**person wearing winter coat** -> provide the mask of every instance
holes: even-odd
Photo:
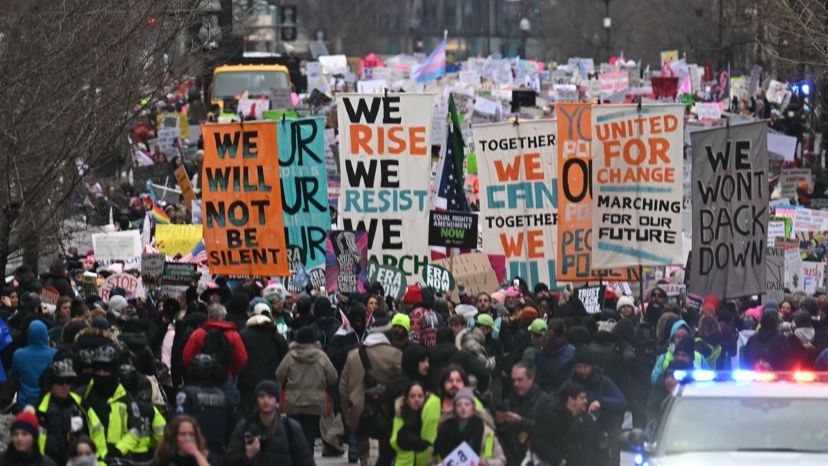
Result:
[[[363,342],[368,335],[368,331],[366,327],[366,309],[361,303],[351,304],[348,314],[349,325],[344,326],[336,331],[328,348],[328,354],[334,366],[341,375],[350,351],[355,348],[358,344]]]
[[[58,258],[53,261],[49,268],[48,272],[41,274],[41,280],[44,284],[44,286],[50,286],[56,289],[60,297],[74,297],[75,293],[67,274],[64,262]]]
[[[455,336],[455,343],[458,349],[464,350],[476,358],[485,365],[486,369],[490,372],[494,370],[496,366],[495,358],[488,353],[486,346],[487,338],[495,328],[491,316],[485,314],[477,316],[476,325],[474,328],[464,328]]]
[[[40,426],[32,407],[29,406],[15,417],[10,427],[11,435],[11,441],[0,456],[0,466],[56,466],[56,463],[50,458],[42,454],[38,446],[40,434]]]
[[[747,366],[744,360],[744,349],[750,338],[756,334],[756,328],[757,328],[762,315],[762,306],[751,308],[746,310],[742,322],[741,330],[738,331],[736,346],[736,356],[733,361],[733,367],[746,368]]]
[[[452,413],[439,424],[430,464],[435,465],[439,463],[464,442],[480,457],[479,465],[484,466],[506,466],[506,457],[499,441],[495,434],[493,421],[486,411],[477,409],[474,394],[470,388],[465,388],[458,391],[454,398]]]
[[[813,343],[814,342],[815,332],[810,314],[807,312],[800,311],[794,316],[793,323],[794,332],[786,337],[790,351],[790,363],[789,370],[794,371],[802,370],[809,371],[813,369],[818,355],[817,350]]]
[[[588,346],[577,347],[573,359],[573,370],[572,381],[585,387],[587,395],[587,413],[596,416],[596,426],[607,439],[607,446],[601,449],[606,452],[601,456],[608,457],[610,452],[606,451],[611,443],[610,439],[615,439],[620,432],[624,414],[627,406],[627,402],[624,396],[613,381],[609,378],[604,376],[600,368],[594,365],[594,358]],[[613,448],[612,453],[617,465],[620,452]],[[601,464],[607,464],[606,460]]]
[[[439,388],[439,379],[444,369],[451,365],[457,365],[463,368],[469,376],[473,377],[472,384],[480,393],[484,393],[488,390],[491,372],[486,368],[486,363],[467,352],[456,347],[453,331],[446,326],[438,330],[437,334],[436,345],[429,350],[430,355],[428,375],[429,381],[428,386]]]
[[[322,416],[329,417],[333,411],[327,388],[337,382],[337,373],[331,362],[322,350],[317,339],[316,331],[310,325],[300,329],[294,342],[276,370],[276,378],[282,387],[282,398],[281,411],[301,424],[308,445],[313,445],[319,434],[319,423]]]
[[[259,383],[254,390],[256,397],[256,407],[251,415],[237,425],[228,444],[225,460],[225,465],[244,465],[263,466],[268,465],[291,466],[315,466],[312,446],[307,445],[300,425],[294,420],[279,413],[278,402],[280,395],[278,384],[274,381],[266,380]]]
[[[675,351],[676,347],[681,340],[688,338],[692,339],[692,331],[688,324],[683,320],[677,320],[672,325],[670,334],[669,345],[667,352],[659,357],[654,366],[651,375],[651,384],[655,383],[659,376],[663,374],[667,367],[675,358]],[[697,369],[709,369],[710,367],[702,355],[698,352],[694,351],[693,365]]]
[[[395,401],[395,414],[390,441],[390,445],[396,453],[395,466],[427,466],[431,457],[432,447],[437,435],[437,427],[440,419],[439,412],[423,410],[426,401],[436,397],[428,392],[420,382],[412,381],[406,388],[403,395]]]
[[[120,336],[120,340],[124,343],[129,351],[132,364],[139,372],[146,376],[151,376],[155,377],[157,373],[156,361],[153,353],[148,345],[147,333],[141,329],[141,322],[137,317],[133,317],[123,322],[123,331]]]
[[[562,385],[556,401],[551,401],[539,407],[532,439],[544,439],[532,442],[532,451],[537,460],[535,464],[542,462],[551,466],[593,466],[602,463],[599,447],[604,440],[597,428],[593,416],[587,412],[588,404],[586,389],[581,385],[572,381],[567,381]]]
[[[364,380],[365,368],[360,357],[360,349],[356,348],[349,352],[340,378],[339,389],[342,415],[347,424],[356,434],[359,460],[362,466],[366,466],[370,449],[369,438],[360,432],[360,418],[364,409],[365,393]],[[392,346],[385,334],[378,331],[372,331],[362,342],[376,378],[379,382],[387,386],[401,373],[402,351]]]
[[[495,407],[498,434],[509,462],[509,464],[520,464],[525,457],[529,446],[532,441],[542,442],[546,439],[538,438],[533,440],[531,437],[539,407],[550,401],[552,397],[541,390],[536,382],[536,372],[533,366],[520,362],[512,366],[511,377],[514,389],[504,401],[502,408]]]
[[[183,351],[183,364],[188,369],[193,358],[200,353],[208,331],[221,331],[227,339],[230,347],[229,361],[218,361],[222,365],[228,365],[227,369],[230,378],[236,377],[242,371],[246,364],[248,356],[243,343],[233,323],[225,322],[227,312],[221,304],[211,304],[208,309],[208,320],[198,329],[191,334]]]
[[[314,320],[312,326],[317,333],[317,337],[323,351],[327,352],[332,340],[334,334],[338,328],[337,324],[334,318],[333,307],[330,299],[324,296],[320,296],[315,299],[313,306],[313,312]]]
[[[575,350],[574,346],[570,345],[565,336],[561,335],[550,329],[541,340],[541,346],[539,350],[529,347],[524,354],[524,362],[532,363],[537,369],[537,382],[542,389],[548,393],[556,393],[562,384],[570,377],[572,369],[572,361]],[[531,359],[527,361],[528,355]],[[529,354],[534,355],[533,359]]]
[[[246,328],[239,334],[248,355],[247,363],[238,378],[238,386],[240,394],[240,405],[245,416],[249,416],[253,411],[256,401],[254,389],[258,383],[264,380],[275,380],[275,374],[277,369],[289,350],[287,341],[278,331],[270,317],[264,314],[256,314],[247,319]],[[254,313],[259,308],[254,308]]]
[[[53,360],[56,350],[49,347],[47,328],[43,322],[35,320],[28,326],[28,345],[24,348],[19,349],[14,353],[12,371],[19,383],[18,396],[18,408],[20,412],[26,406],[35,404],[40,396],[41,388],[39,382],[41,376],[46,368]]]
[[[790,367],[791,359],[790,347],[786,338],[778,332],[779,321],[776,313],[766,312],[761,317],[759,330],[748,341],[744,349],[744,355],[746,367],[753,370],[764,370],[783,371]]]
[[[710,367],[715,370],[725,370],[727,366],[726,363],[726,357],[723,353],[721,330],[718,320],[712,313],[705,312],[701,316],[698,326],[698,334],[695,338],[695,351],[702,355],[702,356]]]

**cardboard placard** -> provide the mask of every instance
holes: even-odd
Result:
[[[101,286],[100,295],[104,302],[109,303],[109,294],[112,289],[119,286],[127,292],[127,299],[134,297],[144,297],[144,291],[141,279],[125,273],[111,275],[104,280]]]
[[[601,314],[603,311],[606,293],[606,285],[600,285],[602,286],[585,287],[577,289],[577,297],[583,304],[586,310],[590,314]]]
[[[144,253],[141,257],[141,271],[142,277],[150,278],[157,281],[162,276],[164,269],[164,265],[166,258],[166,254],[162,253]]]
[[[478,215],[471,213],[430,211],[429,216],[429,229],[428,242],[429,246],[436,246],[452,248],[473,249],[477,247],[478,227]]]
[[[157,165],[151,165],[132,168],[132,173],[133,185],[138,192],[142,193],[147,191],[146,185],[148,180],[149,182],[163,186],[169,183],[170,175],[170,169],[168,164],[161,164]]]
[[[42,304],[47,304],[56,305],[61,296],[60,295],[57,289],[51,286],[44,286],[39,293],[40,299]]]
[[[464,284],[466,290],[469,295],[475,295],[482,292],[490,293],[496,291],[500,285],[498,281],[497,276],[487,255],[483,253],[471,253],[432,262],[448,270],[455,277],[455,282]],[[451,293],[452,299],[456,301],[460,298],[456,289]]]
[[[142,247],[140,233],[138,230],[128,230],[128,231],[105,233],[97,233],[92,235],[93,250],[95,254],[95,258],[100,261],[107,261],[128,260],[140,255]]]
[[[175,176],[180,188],[185,201],[188,204],[194,201],[196,198],[192,188],[192,186],[186,172],[186,170],[182,165],[175,170]]]
[[[190,252],[202,240],[202,227],[199,225],[156,225],[156,249],[160,252],[162,252],[169,256],[173,257],[177,254],[185,255]]]
[[[368,288],[368,259],[367,248],[368,234],[363,231],[344,231],[337,230],[328,232],[326,244],[326,289],[329,294],[337,292],[345,294],[356,292],[364,293]]]

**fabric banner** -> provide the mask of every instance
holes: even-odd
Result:
[[[430,194],[432,109],[433,96],[426,94],[395,94],[386,96],[362,94],[338,94],[337,107],[340,136],[341,197],[338,207],[338,224],[341,230],[367,231],[370,261],[399,268],[409,277],[418,277],[430,257],[430,249],[427,243]]]
[[[201,241],[203,233],[201,225],[184,225],[161,224],[156,225],[155,236],[156,241],[155,248],[169,256],[175,256],[178,254],[185,255],[193,250],[197,244]]]
[[[315,290],[326,285],[326,276],[325,269],[327,232],[331,225],[328,204],[328,197],[324,140],[324,120],[320,117],[306,119],[286,120],[276,123],[278,133],[280,173],[282,188],[282,205],[289,265],[292,273],[297,273],[301,264],[309,274],[311,284]]]
[[[619,281],[623,282],[639,280],[637,269],[625,269],[591,270],[592,246],[592,181],[590,174],[592,163],[592,147],[591,104],[556,104],[558,148],[557,153],[557,162],[561,175],[558,181],[558,209],[560,222],[567,227],[558,229],[558,246],[556,268],[557,280],[573,282],[586,281]]]
[[[139,230],[128,230],[120,232],[98,233],[92,235],[93,248],[96,260],[101,261],[107,261],[128,260],[141,255],[141,239]]]
[[[476,150],[480,191],[480,210],[483,215],[483,252],[494,255],[505,255],[507,277],[522,276],[533,286],[538,283],[546,283],[552,288],[556,287],[557,219],[558,204],[557,179],[556,121],[551,120],[539,120],[476,126],[472,127]]]
[[[328,232],[326,243],[326,292],[348,294],[355,292],[364,293],[368,290],[368,259],[367,250],[368,234],[363,231],[336,231]]]
[[[769,198],[768,187],[767,125],[763,122],[695,132],[691,134],[693,156],[693,249],[695,253],[690,278],[690,293],[702,295],[712,294],[722,299],[727,299],[765,293],[767,284],[765,259],[767,244],[768,202]]]
[[[244,122],[246,123],[208,124],[202,126],[204,137],[204,178],[202,191],[204,244],[208,254],[208,263],[211,273],[218,274],[264,276],[288,276],[290,272],[287,259],[285,231],[284,227],[276,124],[271,122]]]
[[[593,157],[592,259],[591,268],[598,269],[620,267],[682,265],[686,262],[682,249],[682,185],[683,141],[683,105],[653,105],[638,109],[634,106],[592,106],[593,137],[592,151]]]

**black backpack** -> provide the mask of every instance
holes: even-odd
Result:
[[[360,358],[365,371],[363,382],[364,386],[364,407],[359,420],[359,433],[368,437],[378,439],[384,438],[388,433],[391,426],[391,411],[385,399],[386,387],[377,379],[367,354],[366,346],[361,346],[358,350]]]
[[[227,374],[229,370],[231,361],[231,349],[229,341],[223,330],[205,328],[206,334],[202,346],[200,354],[204,354],[212,356],[216,361],[220,369],[217,375],[222,381],[226,380]]]

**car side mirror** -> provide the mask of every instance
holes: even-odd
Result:
[[[640,451],[645,442],[649,441],[648,435],[641,429],[633,429],[623,433],[618,438],[618,444],[622,451],[633,452]]]

